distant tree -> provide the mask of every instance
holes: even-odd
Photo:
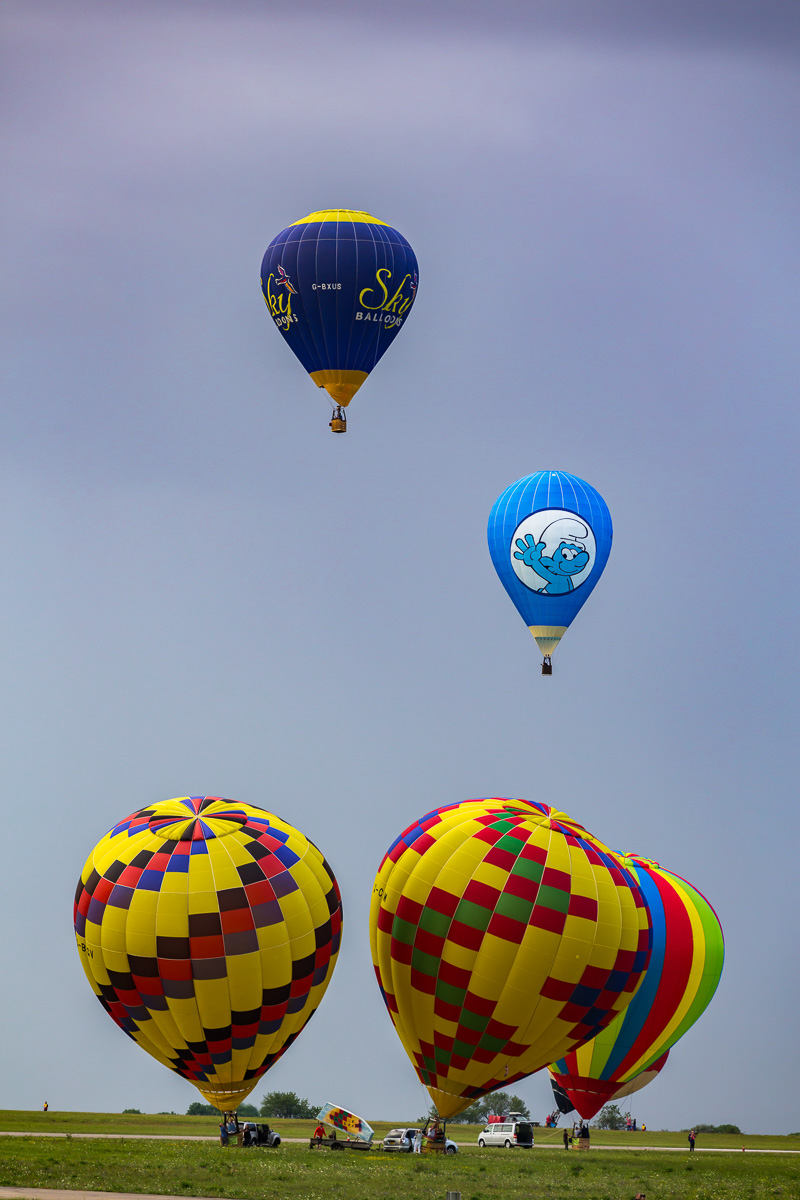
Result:
[[[309,1103],[308,1099],[300,1098],[295,1092],[270,1092],[263,1097],[260,1107],[260,1115],[264,1117],[304,1119],[315,1119],[318,1108]]]
[[[454,1124],[461,1124],[480,1125],[485,1123],[482,1103],[478,1101],[454,1117],[450,1118],[450,1122]]]
[[[621,1130],[626,1128],[626,1119],[616,1104],[608,1104],[602,1110],[596,1122],[597,1128],[609,1130]]]
[[[506,1115],[511,1112],[520,1112],[525,1119],[530,1120],[530,1111],[522,1099],[515,1095],[501,1092],[497,1092],[481,1098],[460,1114],[451,1119],[451,1123],[466,1124],[486,1124],[489,1114]]]
[[[189,1106],[186,1115],[197,1116],[215,1116],[219,1118],[220,1114],[219,1110],[214,1106],[196,1101]],[[247,1118],[257,1117],[258,1111],[254,1105],[245,1103],[238,1106],[237,1112],[240,1117]]]
[[[123,1115],[128,1114],[134,1114],[141,1115],[141,1111],[137,1108],[127,1108],[123,1110]]]
[[[725,1124],[716,1125],[706,1124],[695,1124],[693,1127],[697,1133],[707,1133],[728,1134],[741,1135],[742,1131],[736,1124]]]

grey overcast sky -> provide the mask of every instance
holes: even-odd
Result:
[[[91,847],[118,818],[158,798],[216,793],[265,807],[298,824],[328,855],[343,890],[346,928],[338,968],[318,1015],[253,1096],[281,1087],[376,1118],[416,1119],[426,1100],[378,997],[369,956],[367,916],[373,877],[385,848],[411,820],[438,804],[483,795],[522,796],[559,806],[613,847],[651,857],[692,881],[719,911],[728,953],[719,993],[634,1109],[651,1128],[734,1121],[749,1132],[800,1130],[797,1084],[797,466],[800,9],[795,0],[575,0],[371,3],[4,0],[2,7],[3,400],[0,410],[0,651],[3,805],[0,1107],[183,1112],[198,1094],[124,1038],[91,995],[73,945],[74,883]],[[329,408],[268,322],[257,278],[265,245],[293,219],[329,205],[365,209],[401,229],[420,259],[420,291],[411,320],[352,404],[347,437],[329,435]],[[605,575],[559,649],[552,680],[541,679],[535,645],[495,577],[485,544],[486,517],[497,494],[517,477],[551,466],[587,478],[606,498],[616,525]],[[515,1087],[541,1120],[551,1104],[545,1077]]]

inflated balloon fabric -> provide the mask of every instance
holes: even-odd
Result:
[[[569,1096],[578,1112],[587,1120],[618,1093],[633,1090],[625,1086],[651,1069],[697,1020],[712,999],[720,978],[724,959],[724,944],[721,926],[712,906],[692,885],[652,861],[630,854],[623,856],[624,865],[635,875],[646,899],[653,923],[653,951],[642,985],[627,1010],[594,1039],[550,1066],[551,1073]]]
[[[586,1120],[590,1120],[604,1104],[621,1100],[626,1100],[655,1080],[668,1061],[669,1055],[668,1051],[648,1068],[621,1085],[615,1081],[593,1082],[588,1091],[576,1091],[575,1095],[581,1105],[580,1114]],[[575,1110],[575,1104],[553,1073],[550,1067],[549,1072],[554,1096],[559,1110],[565,1113]]]
[[[564,633],[595,587],[606,564],[612,544],[612,525],[609,511],[601,495],[585,481],[564,471],[541,471],[514,482],[498,498],[491,511],[488,524],[488,541],[491,558],[502,584],[544,654],[552,654]]]
[[[273,239],[264,255],[261,272],[262,290],[271,318],[314,382],[327,390],[333,403],[346,406],[400,331],[410,313],[418,288],[418,264],[410,244],[397,230],[364,212],[342,209],[317,211],[287,227]]]
[[[339,948],[342,919],[340,895],[333,873],[317,847],[291,825],[263,810],[220,797],[178,797],[142,809],[118,823],[94,848],[82,871],[75,898],[74,918],[78,949],[86,975],[103,1007],[126,1033],[157,1060],[197,1086],[209,1102],[225,1110],[238,1104],[299,1034],[316,1009],[329,983]]]
[[[555,1045],[570,1050],[605,1027],[631,1001],[649,959],[650,918],[635,877],[611,851],[565,814],[525,800],[490,798],[442,807],[421,818],[395,841],[384,858],[375,881],[370,917],[371,954],[382,994],[404,1048],[443,1117],[456,1115],[476,1098],[518,1080],[553,1061]]]

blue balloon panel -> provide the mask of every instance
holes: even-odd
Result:
[[[262,288],[270,316],[289,346],[318,385],[327,389],[335,403],[345,405],[398,335],[413,306],[418,286],[418,267],[414,252],[404,237],[392,227],[364,213],[348,210],[323,210],[288,226],[271,242],[263,258],[261,274]]]
[[[550,654],[593,590],[607,562],[612,542],[612,525],[609,511],[601,495],[585,481],[564,471],[542,471],[518,480],[503,492],[493,506],[487,527],[490,555],[501,582],[545,654]]]

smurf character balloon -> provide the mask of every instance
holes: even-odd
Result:
[[[611,549],[612,525],[609,511],[601,495],[585,481],[564,471],[541,471],[512,483],[497,499],[489,516],[488,535],[490,555],[501,581],[544,655],[542,674],[552,674],[552,654],[577,613],[591,594],[604,568]]]

